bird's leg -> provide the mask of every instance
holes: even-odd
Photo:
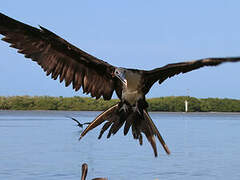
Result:
[[[132,107],[132,108],[134,112],[139,112],[137,113],[141,114],[138,107],[137,102],[136,105]]]
[[[138,113],[138,114],[142,116],[143,114],[143,112],[140,106],[139,105],[138,100],[135,105],[132,107],[133,111]]]
[[[126,104],[124,103],[120,109],[118,110],[120,111],[124,110],[122,111],[127,112],[128,108]]]

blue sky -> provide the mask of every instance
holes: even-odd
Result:
[[[110,0],[68,1],[45,0],[40,1],[24,0],[20,1],[1,1],[0,12],[35,27],[39,25],[43,26],[61,36],[76,46],[99,58],[117,66],[142,69],[151,69],[171,63],[211,57],[240,56],[240,32],[239,13],[240,1],[206,0],[197,1],[183,0],[171,0],[167,1],[155,0],[148,1],[138,0],[128,0],[114,1]],[[209,67],[200,69],[183,75],[179,75],[167,80],[160,86],[156,83],[147,97],[172,96],[188,95],[202,98],[212,97],[227,98],[235,98],[240,99],[239,91],[240,89],[240,63],[230,63],[215,67]],[[64,85],[45,76],[45,74],[37,64],[16,53],[15,49],[9,48],[7,43],[0,41],[0,96],[25,95],[78,96],[83,96],[82,91],[74,92],[71,87],[65,88]]]

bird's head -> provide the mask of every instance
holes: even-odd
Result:
[[[83,164],[82,165],[82,176],[81,180],[85,180],[87,175],[88,167],[89,166],[85,163]]]
[[[122,83],[127,86],[126,71],[124,68],[116,68],[114,72],[114,75],[121,80]]]

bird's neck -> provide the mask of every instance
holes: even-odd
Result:
[[[141,81],[141,76],[137,73],[132,72],[128,72],[126,75],[127,83],[128,84],[123,86],[122,99],[132,105],[136,104],[137,101],[143,97],[143,95],[140,89],[139,89]]]
[[[138,73],[130,71],[129,70],[126,74],[127,86],[125,84],[125,89],[127,89],[127,91],[137,91],[141,82],[141,75]]]

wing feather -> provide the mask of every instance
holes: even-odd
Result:
[[[46,75],[50,75],[55,80],[59,77],[60,82],[65,81],[65,85],[68,86],[72,83],[73,88],[77,91],[82,87],[85,93],[90,93],[92,97],[100,98],[102,95],[104,99],[111,99],[115,86],[114,80],[112,76],[115,67],[79,49],[45,28],[40,26],[39,29],[25,24],[8,17],[0,13],[0,32],[4,37],[1,39],[11,44],[10,46],[17,49],[19,53],[24,54],[25,58],[30,58],[38,63],[46,73]],[[103,84],[105,88],[102,88]]]
[[[177,63],[169,64],[165,66],[148,71],[143,71],[145,80],[144,78],[145,83],[144,92],[147,93],[150,89],[153,84],[157,81],[158,81],[160,85],[166,79],[179,74],[182,73],[186,73],[200,68],[206,66],[216,66],[222,63],[229,62],[236,62],[240,61],[240,57],[228,57],[224,58],[207,58],[193,61]]]

